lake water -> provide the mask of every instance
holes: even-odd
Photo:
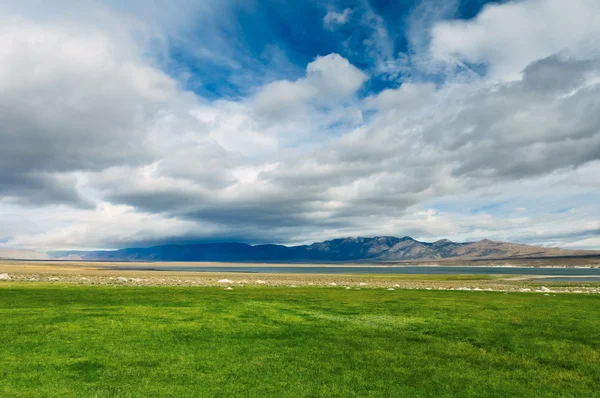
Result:
[[[147,265],[143,266],[115,266],[109,268],[116,270],[177,271],[202,272],[262,273],[287,274],[420,274],[424,275],[441,274],[485,274],[508,275],[532,275],[596,277],[600,279],[600,268],[550,268],[516,267],[465,266],[247,266],[243,265],[225,266],[158,266]]]

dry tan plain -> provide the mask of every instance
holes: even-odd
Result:
[[[600,293],[600,282],[579,281],[557,281],[549,279],[545,276],[491,275],[463,275],[367,274],[288,274],[170,271],[157,271],[150,268],[159,267],[163,268],[189,266],[223,267],[230,266],[291,266],[296,267],[322,265],[318,264],[247,264],[231,263],[119,262],[47,261],[28,261],[0,260],[0,274],[7,274],[8,278],[0,281],[4,283],[14,282],[93,285],[176,286],[222,286],[226,288],[239,288],[255,286],[306,286],[337,287],[354,289],[375,288],[401,289],[482,290],[548,293],[546,289],[556,292]],[[492,260],[478,261],[443,261],[394,263],[394,265],[452,265],[564,267],[600,267],[600,258]],[[336,267],[364,267],[365,264],[336,264],[327,266]],[[110,268],[131,266],[148,268],[136,270],[116,270]],[[377,266],[392,266],[392,264],[377,264]]]

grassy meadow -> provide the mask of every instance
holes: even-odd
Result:
[[[600,397],[600,295],[589,295],[446,291],[324,288],[314,287],[244,287],[229,291],[216,287],[87,286],[6,283],[0,284],[0,397],[475,397]]]

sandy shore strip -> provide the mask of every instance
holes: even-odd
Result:
[[[103,263],[103,267],[95,263],[52,262],[48,263],[28,262],[26,263],[1,261],[0,266],[0,284],[19,283],[42,283],[88,285],[172,286],[221,286],[225,288],[239,288],[255,286],[272,286],[303,287],[307,286],[348,288],[353,289],[375,288],[400,289],[455,290],[555,293],[585,293],[596,294],[600,293],[600,282],[556,281],[539,276],[483,275],[356,275],[324,274],[285,274],[213,272],[194,272],[138,270],[112,270],[107,268],[118,263]]]

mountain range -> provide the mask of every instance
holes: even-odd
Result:
[[[600,255],[600,251],[569,250],[486,240],[474,242],[459,243],[444,239],[433,242],[422,242],[409,237],[400,238],[384,236],[385,237],[357,237],[337,239],[314,243],[309,245],[287,246],[273,244],[253,245],[241,243],[211,243],[187,245],[165,245],[146,248],[128,248],[116,250],[90,251],[69,251],[47,252],[47,257],[51,259],[119,261],[184,261],[213,262],[270,262],[274,263],[299,262],[327,263],[332,262],[387,262],[415,260],[468,259],[496,259],[550,257],[567,257]]]

